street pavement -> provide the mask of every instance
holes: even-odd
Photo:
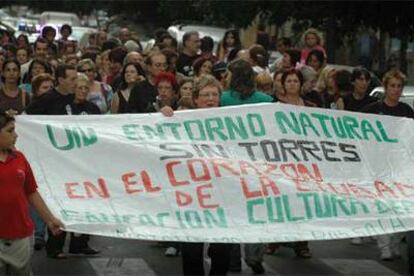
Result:
[[[47,258],[44,251],[35,251],[33,258],[33,275],[93,275],[104,276],[115,275],[120,276],[143,275],[181,275],[181,257],[164,257],[165,248],[158,243],[154,242],[97,237],[92,237],[90,245],[102,251],[99,255],[92,257],[69,255],[67,259],[57,260]],[[358,275],[369,276],[388,275],[392,276],[399,275],[407,275],[407,269],[405,253],[405,243],[400,243],[404,258],[391,261],[380,261],[379,252],[374,241],[367,241],[361,245],[351,245],[349,240],[337,240],[333,241],[321,241],[309,242],[314,257],[310,259],[298,259],[291,248],[283,247],[274,255],[266,255],[264,265],[266,271],[265,275]],[[253,275],[252,270],[243,263],[242,271],[238,273],[231,273],[228,275]],[[206,263],[210,262],[206,259]]]

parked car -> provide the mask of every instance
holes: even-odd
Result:
[[[59,27],[64,24],[68,24],[72,26],[81,26],[81,22],[79,18],[76,14],[72,13],[57,12],[51,11],[44,11],[40,16],[39,22],[41,26],[48,25],[54,25],[58,27]]]
[[[219,43],[224,36],[225,33],[227,29],[218,27],[205,26],[201,25],[194,25],[178,24],[180,25],[176,25],[170,26],[167,30],[178,42],[180,46],[182,43],[182,38],[184,34],[185,33],[189,31],[198,31],[200,35],[200,39],[201,38],[205,36],[211,36],[215,44],[214,51],[217,49]]]
[[[405,86],[403,89],[403,91],[400,101],[406,103],[412,107],[414,110],[414,86]],[[379,99],[382,99],[384,96],[384,89],[382,86],[374,88],[371,92],[370,95],[375,97]]]

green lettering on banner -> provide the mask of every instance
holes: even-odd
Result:
[[[256,205],[260,205],[260,206],[264,204],[264,200],[263,198],[260,198],[256,199],[247,201],[247,206],[246,204],[247,210],[248,220],[250,224],[263,224],[266,222],[263,220],[259,220],[254,217],[254,209]]]
[[[206,134],[202,123],[201,120],[192,120],[188,121],[185,121],[184,123],[184,127],[186,131],[189,138],[194,141],[205,141],[206,139]],[[192,128],[192,125],[194,125],[198,128],[196,128],[198,131],[198,137],[196,133],[195,134]]]
[[[246,128],[241,117],[240,116],[236,116],[235,118],[237,122],[238,123],[234,122],[233,118],[231,117],[226,116],[225,118],[224,116],[224,121],[229,134],[229,138],[232,140],[241,139],[246,140],[244,139],[248,139],[248,135],[246,129]]]
[[[109,223],[109,219],[104,215],[100,214],[95,214],[87,212],[85,215],[86,220],[90,223]]]
[[[377,128],[379,129],[381,136],[384,142],[394,143],[398,143],[399,142],[398,139],[394,138],[390,138],[385,130],[384,126],[383,126],[381,121],[376,121]]]
[[[380,142],[382,141],[380,137],[376,132],[370,122],[366,120],[362,120],[361,123],[361,128],[363,137],[365,140],[369,140],[368,134],[370,133],[373,135],[376,140],[376,141]]]
[[[341,138],[346,138],[347,136],[344,125],[341,119],[342,118],[336,118],[336,121],[334,117],[332,117],[330,118],[332,126],[332,127],[334,130],[336,137]]]
[[[283,213],[283,209],[281,199],[281,197],[273,197],[274,207],[275,210],[276,208],[276,219],[273,209],[272,202],[272,198],[266,198],[266,206],[268,217],[269,222],[274,223],[278,223],[283,222],[285,221]]]
[[[282,198],[283,205],[286,215],[286,217],[287,221],[294,222],[302,220],[304,220],[304,217],[300,216],[299,217],[295,217],[292,213],[291,204],[290,206],[289,198],[287,195],[283,195]]]
[[[157,225],[151,217],[150,215],[146,214],[143,214],[139,215],[139,220],[140,224],[147,226],[157,226]]]
[[[166,128],[170,129],[171,132],[176,140],[182,140],[182,139],[178,130],[177,129],[182,125],[179,123],[163,123],[162,126],[162,128]]]
[[[223,132],[225,128],[223,122],[220,117],[216,117],[214,118],[210,118],[205,120],[206,130],[207,130],[207,134],[210,140],[213,141],[215,140],[215,135],[219,140],[223,141],[227,141],[228,137]]]
[[[213,214],[212,210],[208,209],[203,210],[204,215],[206,223],[209,228],[217,227],[226,228],[227,226],[227,222],[223,208],[217,208],[217,215]]]
[[[313,124],[310,118],[307,113],[305,113],[301,112],[299,115],[299,120],[302,127],[302,131],[305,136],[308,136],[308,129],[312,130],[315,135],[319,137],[320,135],[316,128]]]
[[[326,194],[323,195],[323,205],[320,199],[320,195],[315,193],[314,195],[315,205],[315,212],[317,217],[320,218],[324,218],[333,217],[332,206],[330,199],[330,195]]]
[[[382,214],[387,213],[393,210],[387,205],[387,203],[377,199],[376,201],[375,199],[375,205],[379,214]]]
[[[260,137],[266,135],[266,132],[264,123],[262,118],[260,114],[256,113],[248,113],[247,115],[247,119],[250,131],[253,135],[255,137]]]
[[[157,139],[155,138],[161,139],[165,139],[165,136],[163,131],[161,127],[159,126],[153,128],[152,126],[147,125],[143,125],[143,127],[142,127],[145,133],[149,140],[150,139]]]
[[[361,140],[362,138],[358,132],[357,133],[356,129],[359,129],[359,124],[357,119],[353,117],[349,116],[343,116],[343,122],[345,126],[345,129],[349,138],[353,139],[357,138]]]
[[[294,113],[290,111],[290,113],[292,120],[290,121],[289,119],[283,111],[278,111],[274,113],[274,114],[277,124],[282,133],[285,134],[288,132],[286,126],[292,131],[296,134],[301,135],[301,129],[298,121]]]
[[[137,130],[141,126],[134,124],[129,124],[127,125],[123,125],[122,128],[123,132],[127,139],[135,141],[138,140],[142,140],[142,138],[138,135]]]
[[[328,116],[324,114],[315,113],[311,113],[311,116],[319,120],[319,123],[324,133],[325,137],[330,138],[332,138],[332,136],[330,132],[329,133],[328,128],[326,124],[326,121],[332,118],[331,116]]]
[[[62,218],[65,221],[76,221],[80,222],[85,221],[80,217],[79,212],[78,212],[71,210],[62,209],[60,212],[61,212]]]
[[[402,220],[401,219],[397,217],[398,218],[390,218],[390,223],[393,230],[394,231],[396,232],[407,231],[406,227]]]
[[[70,128],[64,127],[64,130],[67,141],[67,145],[59,145],[56,139],[55,134],[54,128],[50,125],[46,124],[46,128],[49,140],[56,149],[63,150],[72,150],[75,146],[80,149],[82,146],[87,147],[95,144],[98,140],[95,130],[92,128],[88,128],[85,130],[79,127]]]
[[[224,209],[220,207],[215,209],[216,213],[213,213],[213,210],[207,209],[200,211],[192,210],[188,210],[176,211],[175,214],[180,227],[183,229],[188,228],[197,228],[195,229],[204,228],[212,228],[217,227],[224,228],[228,227],[228,226],[225,214]]]

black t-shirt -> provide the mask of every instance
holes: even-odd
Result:
[[[304,100],[314,104],[315,107],[323,107],[323,104],[322,99],[320,95],[321,94],[314,90],[311,90],[311,91],[302,96],[302,97]]]
[[[101,112],[98,106],[93,103],[86,101],[87,102],[79,103],[74,103],[76,102],[69,103],[63,107],[61,111],[61,115],[80,115],[97,114],[101,114]]]
[[[392,107],[387,105],[382,101],[378,101],[370,104],[363,108],[361,111],[366,113],[379,114],[395,116],[402,117],[406,117],[414,119],[414,111],[408,104],[401,102],[399,102],[397,106]]]
[[[112,87],[113,91],[118,91],[122,82],[121,74],[119,74],[115,76],[112,81],[110,85]]]
[[[177,71],[185,75],[186,76],[190,76],[188,77],[194,76],[194,70],[192,65],[195,59],[196,59],[201,56],[197,55],[193,56],[189,56],[183,53],[181,53],[178,58],[177,61],[176,65]]]
[[[147,80],[138,83],[132,88],[128,102],[128,109],[129,113],[147,113],[153,111],[153,105],[156,101],[157,91],[156,87]]]
[[[355,97],[351,94],[344,97],[343,96],[344,106],[344,110],[353,111],[359,111],[366,106],[377,101],[378,101],[378,99],[374,97],[367,95],[365,95],[365,97],[359,100],[354,98]]]
[[[73,94],[64,95],[60,93],[54,88],[42,95],[33,99],[33,101],[29,104],[25,110],[26,114],[47,115],[60,115],[62,110],[64,106],[73,102],[74,98]]]

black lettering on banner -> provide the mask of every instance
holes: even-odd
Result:
[[[333,148],[328,148],[332,146],[336,146],[338,145],[334,142],[326,141],[322,141],[320,142],[322,150],[326,160],[329,161],[338,162],[336,161],[341,161],[341,159],[333,156],[330,156],[330,153],[335,153],[335,150],[331,149]]]
[[[314,153],[316,152],[320,152],[321,150],[319,146],[314,141],[298,140],[297,143],[302,153],[303,159],[303,161],[309,161],[308,154],[308,153],[313,156],[316,160],[321,161],[322,159],[321,157]]]
[[[172,159],[181,158],[191,158],[194,156],[191,152],[184,149],[180,147],[183,144],[175,143],[169,143],[165,144],[161,144],[159,145],[160,149],[162,149],[170,152],[177,153],[172,155],[162,156],[161,155],[160,160]]]
[[[356,150],[355,151],[356,147],[355,145],[352,145],[340,143],[339,146],[339,147],[342,152],[350,154],[352,156],[344,156],[343,159],[344,161],[355,162],[360,162],[361,160],[361,159]]]
[[[300,161],[300,159],[296,154],[294,150],[298,150],[298,146],[296,142],[297,141],[292,140],[282,139],[280,141],[279,139],[280,150],[283,158],[281,158],[285,161],[289,160],[287,156],[287,152],[288,153],[296,160],[294,161]]]
[[[257,161],[257,159],[253,151],[253,146],[257,146],[259,144],[256,142],[244,142],[242,143],[238,143],[239,146],[245,148],[249,156],[252,161]]]
[[[266,161],[272,162],[276,162],[281,161],[280,156],[280,155],[277,144],[275,141],[268,140],[264,140],[260,142],[260,145],[264,154]],[[269,151],[268,146],[270,146],[270,150]]]

